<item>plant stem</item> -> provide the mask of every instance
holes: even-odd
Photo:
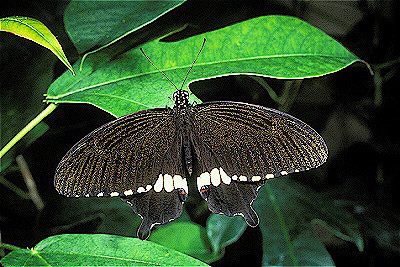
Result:
[[[380,70],[377,70],[373,78],[374,78],[374,106],[377,108],[381,107],[383,101],[382,97],[383,98],[382,90],[383,82]]]
[[[393,65],[398,64],[400,63],[400,58],[395,58],[397,59],[390,60],[379,64],[375,64],[374,67],[376,69],[380,70],[386,68],[393,67]]]
[[[298,80],[293,80],[285,82],[283,93],[281,97],[280,98],[280,105],[278,109],[279,110],[284,112],[288,112],[297,98],[303,80],[301,79]]]
[[[267,182],[265,186],[266,186],[270,200],[274,209],[275,214],[277,215],[284,238],[288,248],[289,254],[294,266],[298,266],[298,262],[294,251],[293,245],[290,239],[289,232],[282,214],[281,212],[278,204],[270,186]]]
[[[24,136],[35,126],[40,122],[48,115],[57,107],[56,104],[51,103],[45,110],[44,110],[37,116],[31,121],[8,143],[1,149],[0,154],[0,158],[20,140]]]
[[[44,203],[39,194],[37,189],[36,184],[30,171],[28,165],[22,155],[18,155],[16,158],[16,161],[18,165],[19,166],[23,177],[27,187],[29,191],[29,194],[37,209],[40,211],[44,208]]]
[[[29,194],[24,191],[14,184],[6,179],[2,176],[0,176],[0,184],[2,184],[9,189],[15,193],[15,194],[24,199],[30,199],[30,198]]]

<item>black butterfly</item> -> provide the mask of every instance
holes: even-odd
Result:
[[[231,216],[242,215],[249,226],[256,227],[259,222],[258,216],[251,206],[257,195],[258,190],[268,179],[317,167],[326,161],[328,152],[324,141],[318,133],[302,121],[282,112],[260,106],[236,102],[210,102],[194,105],[190,103],[188,91],[180,89],[172,95],[175,102],[174,108],[159,108],[140,111],[119,118],[96,129],[74,145],[61,161],[57,168],[54,182],[57,192],[69,197],[111,196],[120,197],[131,205],[135,213],[141,216],[142,222],[137,233],[140,239],[147,239],[153,225],[166,223],[180,216],[183,205],[189,193],[187,179],[197,179],[197,188],[202,198],[206,200],[210,211]]]

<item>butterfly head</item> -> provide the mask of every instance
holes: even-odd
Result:
[[[174,92],[173,97],[175,103],[174,107],[179,107],[177,108],[183,109],[189,106],[190,105],[189,100],[189,92],[181,89]]]

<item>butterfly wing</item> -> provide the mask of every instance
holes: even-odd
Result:
[[[285,113],[260,106],[235,102],[209,102],[194,106],[191,115],[191,126],[193,130],[192,140],[197,160],[194,165],[196,172],[198,189],[200,193],[207,201],[210,210],[215,213],[222,213],[229,216],[242,215],[250,226],[258,226],[258,218],[251,205],[257,195],[258,188],[268,179],[317,167],[326,161],[328,152],[324,141],[318,133],[305,123]]]
[[[142,111],[124,116],[104,125],[90,133],[71,148],[58,165],[54,181],[56,190],[67,197],[96,196],[119,196],[130,204],[135,212],[141,216],[143,220],[137,235],[143,240],[149,236],[151,227],[155,224],[165,223],[180,216],[182,209],[182,194],[188,194],[187,187],[181,160],[175,160],[181,158],[181,139],[176,130],[176,121],[172,109],[165,108]]]

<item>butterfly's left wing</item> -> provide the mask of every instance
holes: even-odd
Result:
[[[151,228],[156,224],[162,224],[179,217],[182,211],[182,207],[188,191],[181,158],[181,137],[176,126],[176,120],[173,110],[169,108],[159,108],[140,111],[121,117],[102,126],[90,133],[71,148],[58,165],[54,181],[55,187],[58,192],[69,197],[86,197],[95,196],[99,197],[114,196],[120,197],[129,203],[133,209],[143,220],[138,230],[138,238],[145,239],[149,236]]]
[[[195,155],[193,176],[197,177],[197,186],[200,193],[207,202],[210,210],[215,213],[222,213],[228,216],[240,215],[244,217],[249,226],[258,226],[258,217],[251,205],[257,195],[258,188],[268,179],[317,167],[326,161],[328,151],[323,139],[318,133],[305,123],[285,113],[260,106],[235,102],[209,102],[194,106],[190,116],[193,148]]]

